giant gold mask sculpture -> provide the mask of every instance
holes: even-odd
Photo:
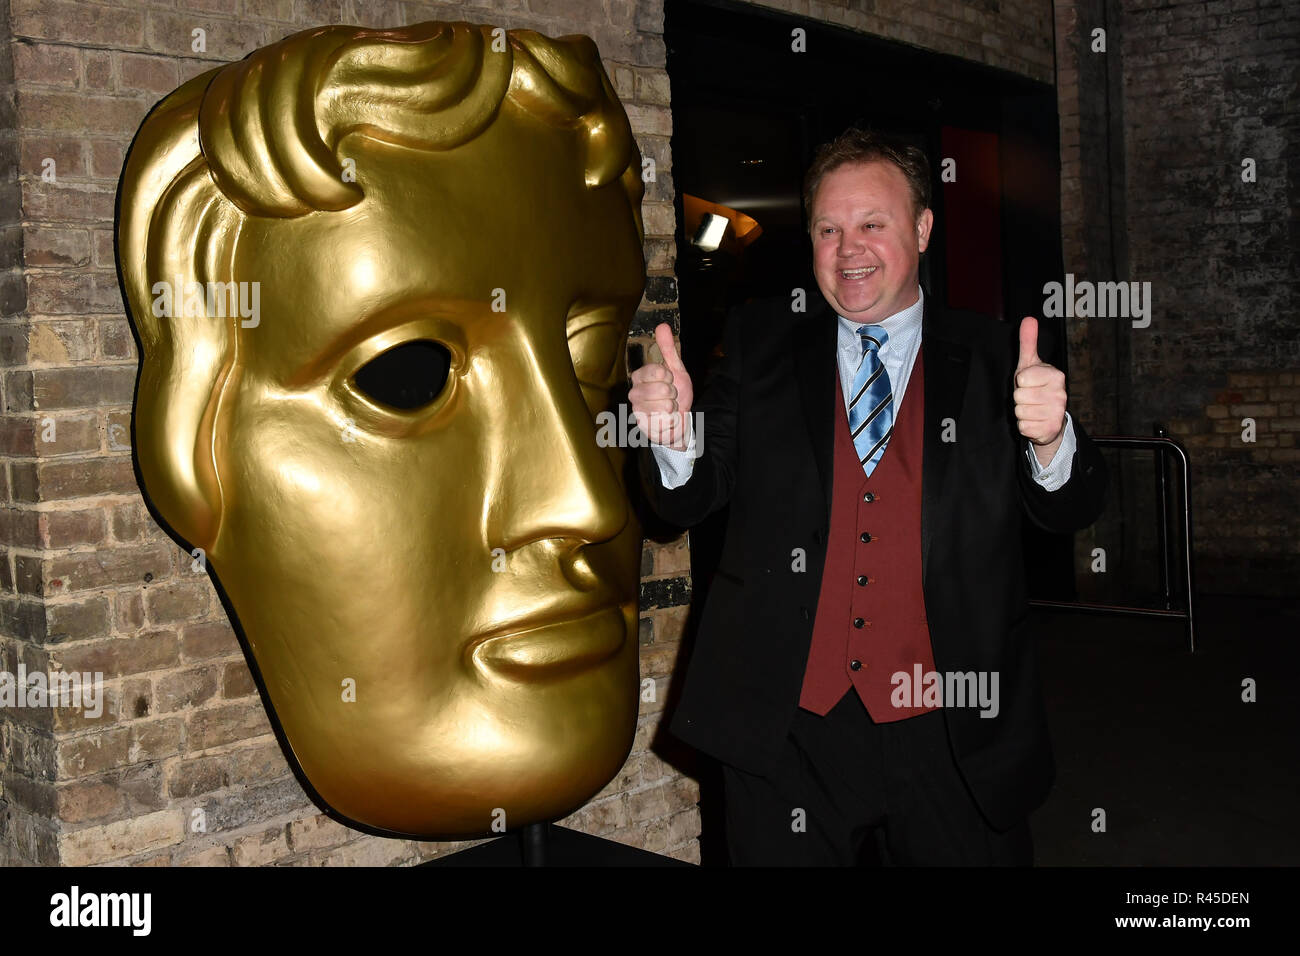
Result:
[[[590,39],[432,22],[393,31],[330,26],[298,34],[188,82],[160,103],[139,129],[119,189],[118,258],[123,288],[142,352],[133,437],[142,484],[157,514],[188,548],[201,549],[237,617],[246,649],[301,775],[334,814],[364,828],[421,838],[467,836],[559,817],[582,805],[617,773],[629,751],[637,717],[639,528],[628,507],[620,450],[599,445],[594,418],[623,381],[627,328],[643,290],[640,155]]]

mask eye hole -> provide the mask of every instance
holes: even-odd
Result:
[[[416,340],[396,346],[370,360],[352,376],[352,381],[357,390],[374,402],[400,411],[412,411],[429,404],[443,391],[449,377],[451,354],[448,349],[439,343],[429,340]]]

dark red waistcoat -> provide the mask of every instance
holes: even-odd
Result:
[[[852,686],[876,723],[892,722],[924,713],[931,708],[912,705],[921,698],[916,678],[935,670],[922,588],[920,528],[923,454],[924,372],[922,355],[918,353],[901,407],[896,411],[893,435],[870,478],[866,477],[852,441],[841,389],[835,389],[835,429],[831,515],[827,554],[809,655],[799,705],[822,716],[829,712]],[[891,680],[899,671],[907,675],[906,685]],[[890,697],[905,699],[906,706],[895,706]]]

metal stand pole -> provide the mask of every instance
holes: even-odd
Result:
[[[519,836],[523,865],[527,867],[545,866],[546,862],[549,830],[550,823],[538,823],[523,827],[519,832]]]

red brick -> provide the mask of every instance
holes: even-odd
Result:
[[[109,412],[105,419],[105,434],[108,452],[129,452],[131,448],[131,433],[132,415],[129,411]]]
[[[31,37],[63,41],[75,44],[85,43],[89,37],[96,43],[116,47],[139,47],[143,38],[143,14],[139,11],[72,0],[11,0],[10,4],[13,33],[15,37]]]
[[[113,493],[136,493],[138,488],[129,455],[71,460],[42,460],[36,463],[35,488],[40,501],[51,501]]]
[[[214,698],[218,692],[219,672],[215,666],[202,666],[172,673],[158,679],[155,689],[156,712],[167,713],[199,706]]]
[[[36,178],[22,182],[22,202],[24,217],[33,220],[70,222],[84,221],[98,224],[112,220],[114,213],[114,190],[108,186],[67,182],[57,166],[57,183],[47,183],[40,180],[38,164]],[[44,296],[31,306],[32,311],[55,314],[109,311],[92,307],[91,286],[87,280],[85,290],[79,292],[79,286],[65,281],[54,285],[50,290],[38,289]],[[32,293],[33,277],[27,277],[29,298]]]
[[[83,140],[73,135],[54,136],[50,135],[32,135],[24,137],[21,146],[20,172],[39,179],[43,169],[43,161],[48,158],[55,160],[54,171],[56,180],[61,177],[80,177],[86,174]]]
[[[91,243],[93,251],[93,264],[99,268],[112,269],[116,267],[114,238],[114,233],[110,228],[91,230]]]
[[[57,550],[80,545],[91,545],[103,543],[107,532],[107,521],[104,513],[100,508],[91,510],[46,512],[42,513],[41,528],[46,547]]]
[[[90,262],[90,233],[83,229],[68,229],[57,227],[29,226],[24,233],[24,259],[29,266],[84,266]]]
[[[65,671],[102,672],[107,680],[173,666],[178,662],[178,642],[173,631],[143,632],[137,636],[113,638],[55,647],[53,653]]]
[[[90,320],[65,318],[54,320],[34,320],[29,328],[26,362],[35,365],[49,364],[64,365],[89,361],[95,356],[94,325]]]
[[[7,417],[0,420],[0,453],[11,456],[31,457],[35,455],[36,434],[38,426],[36,421],[28,417]]]
[[[56,741],[55,746],[61,776],[67,778],[83,777],[115,768],[127,762],[130,739],[129,729],[122,727],[113,727],[104,732]]]
[[[35,423],[35,454],[42,458],[93,453],[100,451],[100,434],[97,421],[83,417],[65,417],[42,413]]]
[[[156,624],[167,624],[202,618],[209,612],[211,586],[205,577],[196,582],[176,581],[149,587],[143,592],[147,619]]]
[[[239,7],[240,16],[253,20],[268,20],[284,22],[291,22],[294,18],[294,0],[240,0]]]
[[[114,612],[113,619],[118,630],[125,633],[131,633],[143,627],[144,619],[143,600],[140,591],[125,591],[114,594]]]
[[[132,734],[130,750],[130,758],[132,762],[152,761],[174,756],[180,753],[185,724],[180,717],[132,723],[131,728]]]
[[[148,583],[166,577],[172,570],[170,544],[155,544],[139,548],[104,549],[89,553],[73,553],[50,558],[46,561],[45,578],[52,592],[69,592],[132,584]]]
[[[102,357],[106,359],[128,359],[135,360],[137,356],[136,346],[128,324],[125,320],[107,319],[100,321],[98,338]]]
[[[151,9],[147,14],[144,45],[151,51],[174,56],[197,56],[226,61],[239,59],[263,45],[263,26],[255,22],[239,22],[213,18],[197,17],[191,13],[171,13]],[[192,50],[192,30],[197,27],[206,30],[205,50],[201,52]]]
[[[148,531],[147,511],[140,501],[129,501],[109,506],[111,525],[113,537],[117,542],[136,542]]]
[[[13,61],[15,83],[61,86],[71,88],[76,86],[78,79],[77,51],[72,47],[18,41],[13,44]]]
[[[97,139],[90,142],[91,155],[91,175],[96,178],[102,178],[117,180],[121,175],[125,160],[126,143],[117,140]]]
[[[20,125],[26,129],[55,132],[73,131],[78,132],[120,134],[124,131],[137,129],[152,104],[138,97],[112,96],[85,92],[25,91],[20,88],[17,99]]]
[[[42,547],[39,513],[15,508],[6,508],[0,511],[0,544],[7,544],[17,547],[36,549]]]
[[[106,596],[98,595],[84,600],[48,604],[46,611],[47,624],[45,639],[51,643],[88,640],[107,636],[110,625],[110,602]]]
[[[182,657],[188,661],[203,660],[243,653],[232,628],[228,623],[222,621],[191,624],[186,626],[182,632],[181,649]]]
[[[242,661],[227,663],[223,669],[222,688],[222,696],[226,699],[237,699],[255,694],[257,690],[250,670],[247,664]]]
[[[117,88],[113,78],[113,67],[111,54],[105,50],[82,50],[82,89],[89,91],[112,92]]]
[[[257,737],[270,732],[269,720],[259,701],[254,700],[213,707],[188,713],[188,726],[186,738],[187,751],[192,752]]]

